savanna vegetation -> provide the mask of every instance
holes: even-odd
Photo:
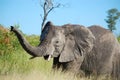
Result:
[[[43,60],[43,58],[38,58],[31,60],[29,60],[30,56],[31,55],[26,54],[26,53],[22,48],[17,40],[16,36],[7,29],[2,26],[0,26],[0,77],[3,76],[4,76],[16,73],[18,74],[22,74],[24,73],[26,74],[30,72],[31,71],[35,71],[33,70],[40,71],[42,74],[42,72],[46,72],[50,70],[51,70],[51,68],[52,62],[48,62]],[[34,35],[30,35],[30,36],[25,35],[27,40],[32,44],[32,45],[37,46],[37,45],[39,42],[39,36]]]
[[[31,56],[27,54],[26,53],[22,48],[19,43],[14,33],[10,32],[9,29],[5,28],[1,25],[0,26],[0,80],[57,80],[55,79],[60,80],[93,80],[92,76],[90,79],[82,78],[78,78],[69,73],[61,73],[61,71],[57,71],[57,72],[52,70],[52,60],[49,62],[42,59],[44,58],[39,58],[31,59],[31,60],[29,59]],[[27,35],[23,34],[30,43],[31,44],[35,46],[39,43],[39,36],[33,35]],[[119,42],[120,40],[120,35],[118,38]]]

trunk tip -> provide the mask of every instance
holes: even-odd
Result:
[[[13,26],[9,26],[11,27],[10,30],[11,31],[13,31],[14,27]]]

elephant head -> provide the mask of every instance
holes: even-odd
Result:
[[[40,39],[41,43],[36,47],[31,46],[22,35],[16,28],[12,27],[11,26],[11,31],[13,31],[17,36],[19,41],[22,46],[28,53],[34,57],[39,57],[44,56],[45,59],[50,60],[51,57],[59,57],[59,62],[68,62],[73,60],[79,56],[84,56],[84,55],[92,50],[93,46],[94,39],[95,39],[91,31],[87,28],[83,26],[79,25],[74,25],[68,24],[61,26],[56,26],[51,23],[52,22],[47,22],[45,26],[42,31]]]

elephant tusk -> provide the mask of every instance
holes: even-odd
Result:
[[[51,56],[50,54],[47,60],[50,61],[51,57]]]

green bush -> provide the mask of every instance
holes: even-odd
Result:
[[[118,41],[120,42],[120,34],[118,37]]]
[[[43,60],[43,58],[38,58],[31,60],[28,59],[31,57],[31,56],[26,53],[23,49],[19,43],[17,38],[16,37],[14,33],[10,32],[9,31],[9,30],[5,32],[2,30],[0,30],[0,74],[7,74],[16,73],[14,72],[19,73],[24,73],[31,72],[29,71],[36,69],[34,70],[39,70],[45,72],[46,69],[51,69],[52,62],[49,62],[48,64],[48,62]],[[29,35],[31,36],[24,35],[25,37],[31,45],[36,46],[39,44],[39,36],[33,35]]]

